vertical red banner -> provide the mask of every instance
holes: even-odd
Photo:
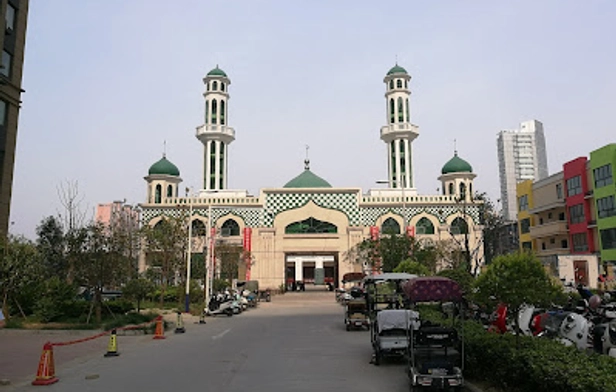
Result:
[[[415,237],[415,226],[408,226],[406,229],[406,233],[408,237]]]
[[[251,243],[252,229],[249,227],[245,227],[243,234],[243,247],[245,258],[246,268],[245,281],[249,281],[251,277],[251,254],[250,256],[251,248]]]
[[[375,241],[379,239],[379,227],[377,226],[371,226],[370,229],[370,235],[372,240]]]
[[[375,275],[381,268],[379,255],[375,252],[373,256],[373,260],[372,275]],[[377,226],[371,226],[370,229],[370,235],[372,240],[374,241],[378,241],[379,239],[379,227]]]
[[[209,243],[210,251],[210,260],[209,265],[211,265],[212,271],[212,277],[214,278],[216,275],[217,270],[216,269],[215,245],[216,227],[211,227],[210,232],[210,239]]]

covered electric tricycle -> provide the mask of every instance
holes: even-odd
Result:
[[[456,281],[442,277],[420,277],[410,280],[403,285],[403,290],[407,299],[409,307],[414,310],[419,303],[439,305],[448,309],[447,318],[436,322],[422,320],[419,328],[409,328],[408,371],[411,391],[417,391],[424,387],[433,389],[461,391],[464,384],[463,370],[464,366],[464,356],[463,327],[462,319],[464,302],[461,290]]]

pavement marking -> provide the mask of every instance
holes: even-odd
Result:
[[[213,340],[216,340],[223,337],[229,332],[230,332],[231,329],[228,329],[224,331],[219,334],[212,337]]]

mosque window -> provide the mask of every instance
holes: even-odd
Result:
[[[454,184],[452,183],[450,183],[448,189],[448,193],[449,195],[453,195],[455,193],[454,188]]]
[[[381,232],[384,234],[389,234],[391,235],[396,234],[400,234],[401,230],[399,223],[393,218],[392,219],[391,217],[386,219],[383,223],[381,227]]]
[[[399,79],[397,81],[397,88],[402,88],[402,81],[403,80]]]
[[[311,217],[305,220],[292,223],[286,226],[285,230],[285,234],[292,234],[315,233],[337,233],[337,227],[334,225],[328,222],[321,221]]]
[[[209,100],[206,100],[205,103],[205,119],[206,123],[208,123],[209,117],[209,108],[210,104]]]
[[[466,221],[460,217],[456,217],[453,221],[450,229],[451,233],[455,235],[460,234],[468,234],[468,225]]]
[[[218,89],[218,83],[217,81],[213,81],[212,86],[212,90],[215,91]]]
[[[394,83],[393,79],[391,79],[389,84],[390,90],[393,90],[394,88]]]
[[[167,197],[173,197],[173,187],[172,185],[168,185],[167,188]]]
[[[400,123],[404,121],[404,118],[403,101],[401,97],[398,97],[398,122]]]
[[[390,110],[390,123],[394,123],[395,119],[395,109],[394,98],[390,99],[390,104],[389,102]]]
[[[199,219],[195,219],[191,221],[192,229],[192,235],[197,237],[206,235],[206,228],[204,223]]]
[[[228,219],[222,224],[221,228],[221,232],[223,236],[239,236],[240,234],[240,228],[237,222],[233,219]]]
[[[433,224],[430,219],[426,218],[427,217],[423,217],[417,222],[416,226],[416,230],[417,234],[426,234],[426,235],[435,233],[435,229]]]
[[[153,230],[157,232],[160,232],[164,230],[164,227],[167,222],[166,223],[165,219],[161,219],[154,225]]]
[[[461,198],[465,198],[466,196],[466,184],[464,183],[460,183],[459,188],[460,199]]]
[[[155,201],[153,201],[157,204],[161,203],[162,191],[162,186],[159,184],[157,184],[155,190]]]
[[[406,102],[406,122],[410,122],[410,118],[409,101],[407,97]]]
[[[469,190],[469,194],[472,198],[473,197],[472,184],[473,183],[470,183],[468,188]]]
[[[407,82],[405,79],[404,84],[405,89],[409,88],[408,87],[408,80]]]
[[[225,83],[221,82],[220,87],[221,87],[221,91],[223,91],[224,93],[225,89]]]
[[[226,101],[222,100],[220,102],[220,124],[223,125],[225,124],[225,102]]]
[[[213,124],[217,124],[217,108],[218,110],[217,100],[213,99],[211,103],[212,107],[211,108],[211,116],[212,120],[211,123]]]

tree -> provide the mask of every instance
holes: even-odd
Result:
[[[131,279],[123,288],[122,292],[125,297],[129,299],[137,301],[137,312],[141,311],[140,310],[140,305],[142,301],[149,297],[154,290],[154,284],[149,280],[140,276],[139,278]]]
[[[392,272],[398,265],[401,261],[409,259],[417,261],[415,258],[422,249],[421,244],[413,237],[405,235],[385,234],[380,238],[376,240],[368,238],[357,244],[347,252],[345,256],[348,261],[369,265],[374,268],[378,268],[377,264],[379,264],[383,272]]]
[[[47,273],[52,276],[56,276],[63,280],[67,280],[68,270],[68,265],[66,255],[66,245],[63,227],[59,219],[53,216],[49,216],[44,218],[36,229],[36,233],[38,237],[36,242],[38,251],[41,257],[41,261]]]
[[[426,276],[430,275],[429,269],[424,265],[416,261],[406,260],[401,262],[394,268],[393,272],[407,273],[416,275],[421,276]]]
[[[10,313],[8,307],[9,302],[13,301],[20,310],[23,317],[25,316],[18,299],[22,291],[37,284],[44,276],[38,253],[34,244],[25,238],[20,236],[16,237],[10,235],[0,242],[0,288],[2,295],[2,309],[5,316],[8,320]]]
[[[239,264],[244,258],[244,252],[242,246],[219,241],[214,248],[214,253],[216,258],[220,264],[220,274],[221,278],[227,280],[230,284],[233,279],[238,279]]]
[[[527,252],[520,252],[497,257],[488,267],[486,271],[477,278],[475,298],[480,304],[493,305],[499,302],[505,303],[512,312],[516,314],[515,321],[516,329],[519,330],[518,319],[518,314],[523,304],[542,305],[549,305],[559,294],[562,288],[555,285],[548,275],[541,263],[535,256]]]
[[[507,244],[512,242],[507,234],[506,229],[507,224],[501,212],[497,210],[496,206],[489,198],[486,193],[481,193],[476,195],[476,199],[483,202],[480,212],[481,222],[484,227],[483,232],[484,257],[486,264],[490,264],[495,257],[505,254],[510,252],[511,248]]]

